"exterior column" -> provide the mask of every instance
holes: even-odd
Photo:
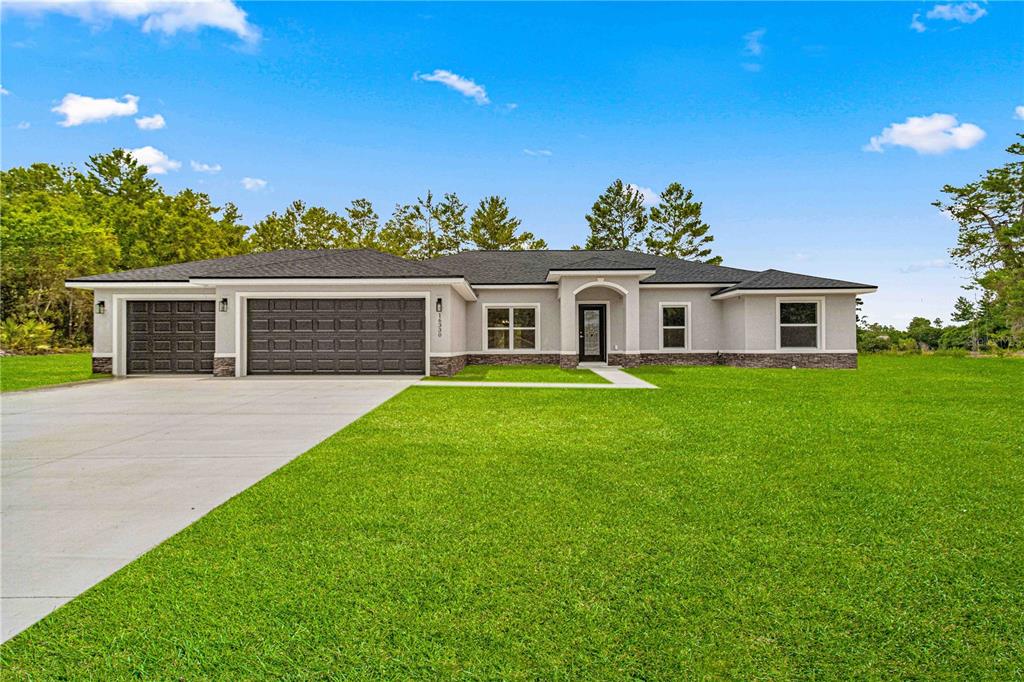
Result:
[[[560,323],[560,366],[564,368],[575,368],[578,364],[578,333],[576,321],[576,300],[571,285],[563,278],[559,285]]]
[[[627,286],[628,293],[623,298],[625,310],[625,354],[633,356],[639,356],[640,350],[640,297],[639,282]],[[629,358],[632,360],[637,358]]]

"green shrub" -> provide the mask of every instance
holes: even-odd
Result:
[[[0,328],[0,345],[4,350],[25,353],[40,353],[50,350],[50,342],[53,335],[53,327],[48,323],[33,319],[20,321],[12,317],[4,320]]]
[[[905,352],[920,353],[921,351],[917,341],[911,338],[904,338],[899,341],[898,350]]]

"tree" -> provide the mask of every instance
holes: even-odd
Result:
[[[1024,333],[1024,160],[1014,160],[999,168],[989,170],[983,178],[960,187],[945,185],[941,191],[948,196],[947,203],[939,199],[932,204],[957,221],[959,229],[957,244],[950,252],[952,256],[975,273],[975,281],[985,290],[993,293],[1005,307],[1007,319],[1017,339]],[[1024,144],[1017,142],[1007,147],[1007,152],[1017,157],[1024,157]]]
[[[379,218],[370,201],[364,198],[360,198],[352,201],[350,206],[346,209],[352,242],[349,248],[377,248],[378,233],[380,229]]]
[[[941,320],[937,319],[933,322],[923,317],[914,317],[908,326],[906,334],[921,346],[934,349],[938,347],[942,332]]]
[[[421,227],[416,206],[396,204],[392,215],[378,234],[375,248],[383,252],[407,258],[423,259],[422,250],[425,241],[425,234]]]
[[[419,197],[413,213],[423,237],[423,243],[421,247],[413,250],[411,256],[426,259],[458,252],[466,240],[465,213],[468,207],[453,193],[446,193],[441,202],[435,203],[432,192],[428,190],[425,198]]]
[[[542,239],[538,239],[530,232],[516,233],[522,223],[519,219],[511,216],[505,198],[498,196],[489,196],[481,200],[470,221],[470,227],[467,237],[475,248],[483,250],[525,250],[546,249],[548,244]]]
[[[660,203],[650,209],[651,234],[646,238],[647,251],[658,255],[695,260],[715,265],[721,264],[722,260],[721,256],[711,256],[710,243],[715,239],[708,233],[710,226],[702,221],[702,203],[693,200],[693,192],[674,181],[660,195]]]
[[[248,240],[253,252],[265,252],[283,249],[323,249],[344,248],[353,243],[352,231],[348,221],[343,217],[322,207],[307,207],[303,201],[296,200],[281,214],[273,212],[254,225]]]
[[[634,249],[644,243],[648,227],[648,218],[641,192],[627,185],[620,179],[616,179],[595,202],[586,218],[591,231],[586,241],[585,249]]]

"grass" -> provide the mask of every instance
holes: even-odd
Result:
[[[92,374],[91,353],[69,353],[63,354],[12,356],[0,356],[0,391],[5,392],[92,379],[109,377],[109,374]]]
[[[531,365],[508,366],[494,365],[469,365],[452,377],[427,377],[433,381],[469,381],[514,382],[571,383],[608,383],[608,381],[588,369],[563,369],[553,365]]]
[[[5,679],[324,679],[549,679],[812,678],[1021,679],[1024,668],[1024,362],[909,356],[863,358],[860,371],[752,370],[725,367],[641,368],[633,372],[663,388],[657,391],[490,390],[406,391],[240,495],[0,648]]]

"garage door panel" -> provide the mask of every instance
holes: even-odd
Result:
[[[154,373],[212,373],[215,344],[214,301],[129,301],[127,307],[126,368],[129,374]]]
[[[252,299],[247,302],[247,364],[249,373],[400,374],[422,374],[425,370],[425,305],[423,299],[271,299]]]

